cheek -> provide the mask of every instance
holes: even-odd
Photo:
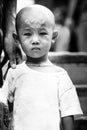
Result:
[[[45,53],[49,51],[51,47],[51,42],[47,41],[49,42],[47,43],[43,46],[43,52]]]
[[[44,47],[49,48],[50,48],[52,40],[52,38],[50,37],[46,37],[44,40]]]
[[[30,47],[30,45],[26,42],[22,42],[21,45],[24,52],[28,52]]]

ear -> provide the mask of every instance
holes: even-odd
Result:
[[[13,35],[12,33],[14,39],[17,44],[19,41],[18,35],[14,32],[13,31]]]
[[[54,30],[52,38],[52,43],[54,44],[56,41],[58,37],[58,31]]]

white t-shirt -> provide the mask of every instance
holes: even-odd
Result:
[[[14,128],[14,130],[60,130],[60,116],[62,117],[71,115],[82,114],[82,113],[79,102],[74,85],[72,83],[66,71],[63,69],[52,64],[47,65],[47,67],[49,66],[57,70],[56,71],[55,73],[48,73],[41,72],[34,70],[29,67],[24,63],[23,63],[19,65],[18,65],[16,69],[10,69],[8,72],[6,80],[2,89],[3,98],[1,99],[0,97],[0,101],[3,101],[5,103],[7,102],[7,98],[10,102],[14,102],[13,111],[13,120],[12,124]]]

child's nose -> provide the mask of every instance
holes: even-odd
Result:
[[[34,45],[38,45],[39,43],[39,41],[33,41],[32,44]]]
[[[40,43],[39,39],[40,38],[36,35],[33,36],[32,44],[34,45],[38,45]]]

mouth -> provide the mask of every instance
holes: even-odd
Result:
[[[35,47],[31,49],[34,51],[39,51],[41,49],[37,47]]]

